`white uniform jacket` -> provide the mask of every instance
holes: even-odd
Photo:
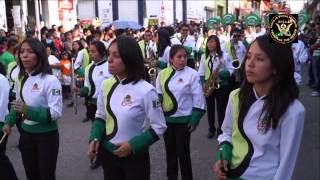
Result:
[[[102,82],[97,102],[96,119],[104,120],[105,128],[104,137],[101,137],[101,132],[97,135],[91,133],[91,137],[95,137],[105,141],[104,142],[115,144],[127,141],[130,143],[133,149],[133,153],[137,153],[143,149],[150,145],[158,139],[158,137],[164,133],[166,129],[166,125],[159,98],[154,87],[143,79],[134,84],[132,83],[125,83],[125,80],[119,81],[116,77],[112,77]]]
[[[232,152],[231,169],[227,172],[231,173],[232,171],[243,179],[258,180],[262,179],[285,180],[290,180],[294,169],[300,145],[303,132],[305,113],[304,107],[299,100],[295,100],[291,103],[286,111],[279,120],[276,130],[271,128],[264,133],[261,129],[266,126],[262,118],[265,115],[261,115],[262,109],[265,102],[264,97],[258,97],[253,88],[255,100],[249,109],[243,121],[233,118],[238,116],[238,102],[236,102],[238,98],[239,88],[230,94],[222,127],[223,134],[218,137],[218,139],[221,149],[221,144],[229,143],[233,145]]]
[[[34,74],[36,73],[28,74],[26,73],[25,75],[17,80],[15,85],[16,91],[16,99],[24,102],[28,108],[21,126],[26,132],[35,133],[41,133],[56,130],[57,128],[57,121],[62,115],[62,90],[61,85],[58,79],[53,75],[47,74],[43,75],[40,73]],[[12,127],[16,119],[15,115],[15,111],[10,111],[10,118],[7,119],[8,124]]]
[[[107,60],[104,59],[97,63],[92,62],[86,67],[85,74],[84,86],[88,88],[88,92],[87,90],[84,92],[80,94],[82,95],[83,93],[85,97],[86,96],[93,98],[97,98],[98,96],[99,90],[101,85],[103,81],[104,80],[110,77],[111,75],[108,70],[108,64]]]
[[[292,49],[294,60],[295,68],[294,77],[298,85],[300,84],[302,80],[301,71],[301,64],[306,63],[308,58],[308,53],[306,48],[304,44],[301,40],[298,40],[298,43],[293,43],[292,45]]]
[[[0,82],[1,86],[0,91],[0,123],[4,123],[5,117],[8,113],[9,94],[9,92],[10,88],[9,83],[6,77],[1,74],[0,75]],[[0,125],[0,127],[2,127],[1,124]],[[0,129],[2,132],[2,128]]]
[[[205,99],[203,95],[202,86],[200,80],[199,74],[195,70],[191,68],[186,66],[183,70],[176,70],[171,66],[161,71],[157,77],[156,84],[157,93],[163,97],[163,107],[165,116],[175,117],[190,116],[195,109],[202,111],[205,111]]]

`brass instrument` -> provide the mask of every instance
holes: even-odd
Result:
[[[235,71],[233,73],[234,77],[236,82],[240,82],[241,80],[239,68],[241,67],[241,63],[238,58],[236,52],[235,46],[235,42],[233,41],[231,41],[231,50],[230,48],[231,53],[231,57],[232,59],[231,64],[233,68]]]
[[[222,64],[220,59],[218,59],[218,64],[217,66],[212,73],[208,79],[205,84],[205,88],[204,91],[205,97],[209,97],[213,92],[215,90],[220,88],[219,79],[218,80],[219,76],[218,78],[219,75],[217,75],[219,71]],[[217,56],[217,53],[214,57],[215,60],[218,55]]]
[[[151,84],[155,85],[156,78],[157,74],[157,67],[156,69],[157,60],[155,55],[152,49],[150,47],[149,50],[149,58],[146,58],[145,63],[146,68],[147,66],[148,72],[148,73],[150,77]]]
[[[231,42],[231,50],[230,48],[232,59],[231,64],[234,69],[239,69],[241,66],[241,64],[237,56],[234,42],[232,40]]]

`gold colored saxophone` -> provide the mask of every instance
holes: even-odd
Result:
[[[155,54],[151,48],[149,50],[149,58],[146,59],[145,64],[145,65],[148,69],[148,73],[150,77],[151,84],[155,85],[156,78],[157,74],[156,63],[157,65],[157,59]]]
[[[218,57],[218,64],[217,66],[212,73],[206,82],[204,86],[205,87],[204,90],[205,97],[209,97],[213,92],[215,90],[220,88],[219,79],[218,80],[219,76],[218,73],[219,73],[221,65],[222,65],[221,61]],[[218,55],[216,54],[214,57],[214,59],[216,59]]]

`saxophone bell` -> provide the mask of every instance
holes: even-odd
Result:
[[[235,69],[239,69],[241,66],[241,64],[239,60],[238,59],[234,59],[234,61],[233,59],[231,63],[233,68]]]

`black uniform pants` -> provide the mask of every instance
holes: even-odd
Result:
[[[180,166],[182,180],[191,180],[193,179],[192,174],[192,170],[190,154],[190,133],[188,130],[188,124],[186,123],[167,123],[167,129],[164,135],[164,139],[166,151],[167,171],[167,176],[168,180],[177,180],[178,174],[178,162]]]
[[[208,121],[209,127],[209,131],[215,133],[216,130],[215,125],[215,104],[217,104],[218,122],[219,127],[218,127],[217,131],[218,135],[222,133],[221,131],[221,127],[224,119],[225,113],[226,108],[228,101],[230,90],[229,86],[223,86],[218,89],[214,90],[212,94],[207,98],[206,97],[207,109]]]
[[[91,119],[93,121],[95,117],[95,114],[97,109],[97,105],[89,102],[87,102],[87,118]]]
[[[149,154],[148,152],[140,154],[131,155],[127,157],[123,158],[121,158],[109,152],[103,148],[101,148],[101,155],[102,165],[104,172],[104,180],[150,180],[150,165]]]
[[[0,179],[3,180],[18,180],[17,176],[16,175],[15,171],[9,159],[6,155],[6,147],[8,136],[7,136],[2,143],[1,145],[0,143]],[[3,135],[2,131],[0,131],[0,139],[1,139]]]
[[[34,134],[28,133],[22,130],[20,138],[20,149],[22,157],[23,164],[26,172],[27,180],[56,180],[55,175],[57,159],[58,152],[59,146],[59,135],[58,131],[54,131],[46,133]]]

